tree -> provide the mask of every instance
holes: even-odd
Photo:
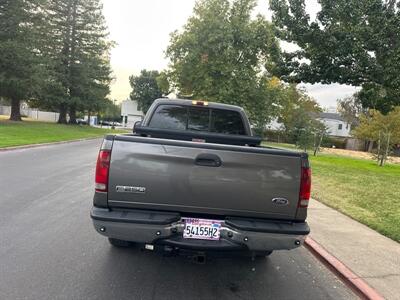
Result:
[[[166,97],[173,91],[170,83],[168,71],[164,70],[160,72],[158,77],[156,77],[156,79],[157,85],[160,90],[162,93],[163,97]]]
[[[103,103],[103,104],[99,111],[98,117],[102,120],[113,121],[120,121],[121,119],[121,106],[115,104],[115,101],[108,100]]]
[[[385,115],[376,110],[370,110],[367,115],[362,115],[360,119],[360,124],[354,131],[354,135],[359,138],[374,141],[378,143],[377,156],[378,164],[383,167],[392,146],[397,143],[400,143],[400,106],[393,108],[393,110]]]
[[[40,49],[41,43],[41,38],[39,31],[43,24],[42,1],[38,0],[2,0],[0,3],[0,96],[10,100],[11,104],[11,111],[10,120],[21,121],[20,106],[21,100],[27,100],[35,96],[40,86],[44,71]]]
[[[166,84],[164,83],[165,78],[161,77],[159,72],[155,70],[141,70],[140,76],[135,76],[133,75],[129,77],[129,81],[132,88],[132,92],[130,94],[130,99],[137,101],[138,105],[138,109],[146,113],[149,108],[155,99],[163,97],[163,91],[158,84],[158,82]],[[165,84],[163,87],[165,88]]]
[[[264,75],[260,77],[260,79],[254,90],[251,93],[252,97],[251,99],[256,100],[250,103],[251,107],[247,107],[248,114],[251,122],[254,127],[255,131],[258,135],[263,136],[267,124],[270,123],[273,118],[277,116],[280,109],[280,105],[283,100],[285,89],[284,85],[275,77],[270,78]]]
[[[44,94],[44,99],[39,104],[47,106],[57,107],[60,113],[59,123],[66,123],[68,111],[71,123],[75,123],[77,110],[87,110],[88,114],[99,109],[109,93],[109,87],[111,80],[110,56],[109,52],[113,44],[108,38],[107,29],[102,11],[102,6],[99,0],[49,0],[47,8],[47,14],[49,21],[49,34],[51,38],[46,53],[50,60],[49,67],[51,76]]]
[[[169,75],[174,87],[182,94],[192,98],[239,105],[244,107],[257,127],[262,128],[274,115],[275,109],[272,100],[268,94],[268,81],[272,78],[265,71],[265,65],[272,69],[274,60],[270,58],[279,55],[279,47],[274,35],[273,25],[260,15],[255,18],[250,17],[256,4],[256,0],[203,0],[197,2],[192,15],[189,19],[181,32],[176,31],[171,34],[171,39],[166,54],[170,61],[170,70]]]
[[[400,40],[400,13],[398,1],[371,0],[359,1],[337,0],[320,0],[321,9],[317,15],[316,20],[312,21],[306,12],[304,0],[270,0],[270,7],[273,12],[273,21],[278,28],[279,38],[296,45],[301,49],[293,52],[284,52],[274,71],[286,81],[315,83],[319,82],[327,84],[334,82],[364,87],[360,98],[364,107],[377,109],[384,113],[388,112],[395,106],[400,104]]]
[[[307,95],[305,90],[297,88],[296,84],[291,84],[283,88],[282,93],[280,105],[278,116],[278,122],[283,124],[285,131],[289,134],[296,125],[297,122],[301,121],[303,115],[307,119],[316,118],[318,113],[322,111],[318,103],[313,99]]]
[[[321,109],[317,102],[306,94],[305,90],[297,88],[296,84],[290,84],[282,90],[282,94],[280,104],[278,115],[278,122],[282,124],[282,130],[286,136],[291,142],[296,144],[300,149],[304,149],[306,151],[311,148],[314,148],[314,156],[318,151],[323,137],[326,133],[326,128],[324,124],[317,119]]]
[[[309,115],[309,113],[303,108],[299,108],[294,111],[294,115],[295,121],[292,126],[289,130],[289,136],[294,140],[295,144],[298,148],[303,150],[307,153],[307,150],[313,148],[314,157],[319,150],[323,138],[326,134],[327,128],[323,123],[314,117]]]
[[[359,120],[360,116],[366,113],[367,111],[362,105],[362,104],[359,91],[353,95],[349,97],[347,97],[343,99],[338,99],[337,104],[338,110],[340,114],[346,122],[346,123],[350,124],[351,128],[352,129],[359,124]]]

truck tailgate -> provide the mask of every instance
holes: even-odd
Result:
[[[301,167],[301,153],[274,149],[239,146],[232,146],[130,136],[116,136],[112,148],[109,182],[108,203],[110,207],[119,207],[152,209],[183,212],[190,213],[283,219],[292,219],[296,216],[299,195]]]

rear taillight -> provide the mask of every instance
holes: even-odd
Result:
[[[301,176],[300,189],[298,207],[302,208],[306,208],[308,207],[311,191],[311,170],[308,165],[306,166],[302,166],[301,169]]]
[[[108,188],[108,176],[110,163],[111,151],[109,150],[100,150],[97,161],[96,168],[95,183],[95,187],[96,191],[101,192],[107,192]]]

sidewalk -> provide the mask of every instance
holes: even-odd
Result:
[[[311,200],[308,212],[307,222],[309,223],[311,230],[310,236],[328,251],[337,258],[373,288],[387,299],[400,299],[400,244],[359,223],[335,210],[330,208],[315,200]]]

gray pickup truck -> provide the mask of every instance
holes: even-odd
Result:
[[[128,246],[136,242],[148,250],[161,249],[167,251],[194,251],[205,253],[211,250],[245,252],[255,256],[267,256],[274,250],[292,249],[300,246],[309,231],[306,218],[311,185],[311,174],[307,154],[303,153],[260,146],[261,139],[253,136],[248,119],[242,108],[236,106],[198,101],[158,99],[153,104],[140,124],[135,124],[133,135],[107,135],[102,144],[97,161],[94,199],[91,216],[96,231],[109,238],[110,243],[115,246]]]

